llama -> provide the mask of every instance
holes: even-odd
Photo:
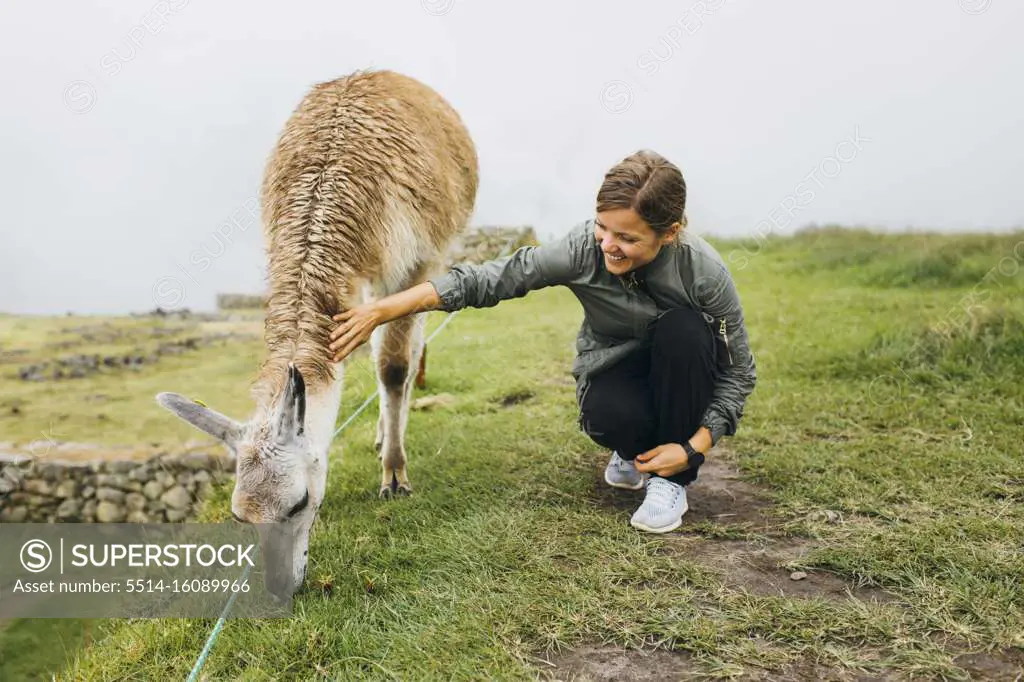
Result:
[[[257,409],[243,424],[176,393],[160,393],[156,401],[179,417],[223,441],[236,456],[236,479],[231,504],[235,518],[257,525],[267,567],[267,587],[275,595],[294,594],[304,583],[310,530],[324,498],[328,452],[342,395],[343,367],[332,360],[328,346],[333,316],[372,296],[385,296],[424,281],[438,271],[451,240],[464,229],[474,204],[478,181],[476,149],[458,114],[437,92],[412,78],[388,71],[362,71],[313,87],[288,120],[267,165],[261,191],[261,209],[268,260],[269,293],[265,325],[267,356],[251,388]],[[382,465],[381,497],[410,493],[404,437],[413,382],[424,353],[424,313],[379,326],[370,338],[380,397],[376,444]]]

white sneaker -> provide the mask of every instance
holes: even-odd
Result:
[[[685,487],[661,477],[653,477],[648,480],[645,498],[642,504],[633,515],[631,519],[631,526],[644,531],[654,533],[665,533],[675,529],[681,525],[682,517],[688,509]]]
[[[649,475],[638,471],[635,466],[634,462],[623,460],[617,453],[613,452],[604,472],[604,477],[607,484],[613,487],[632,490],[638,490],[642,488]]]

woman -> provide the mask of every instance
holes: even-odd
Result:
[[[677,529],[687,508],[685,486],[695,481],[705,453],[724,435],[733,435],[756,380],[755,360],[750,352],[740,302],[732,280],[719,254],[706,241],[685,229],[686,185],[679,169],[655,152],[640,150],[609,170],[597,195],[596,218],[580,224],[557,242],[518,249],[514,254],[479,265],[455,265],[448,274],[334,317],[341,324],[332,332],[330,348],[338,362],[367,340],[376,326],[420,311],[487,307],[550,285],[568,286],[584,306],[584,320],[578,334],[573,374],[576,379],[581,428],[598,444],[613,451],[604,476],[610,486],[637,490],[646,487],[645,500],[633,515],[630,524],[643,531],[661,533]]]

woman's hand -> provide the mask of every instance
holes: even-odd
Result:
[[[333,354],[333,362],[340,362],[357,348],[369,339],[373,331],[381,322],[381,317],[376,303],[367,303],[333,316],[333,320],[341,323],[331,332],[329,349]]]
[[[636,456],[635,461],[636,469],[641,472],[652,473],[662,477],[667,477],[681,472],[687,469],[689,465],[687,453],[679,443],[669,443],[654,448]]]

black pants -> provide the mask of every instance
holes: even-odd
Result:
[[[711,401],[715,385],[716,349],[712,330],[699,313],[686,307],[665,312],[655,324],[650,348],[629,357],[605,371],[592,377],[582,398],[580,421],[583,430],[599,445],[616,451],[624,460],[632,460],[638,455],[659,445],[670,443],[682,443],[691,438],[700,426],[700,420]],[[666,478],[683,486],[697,480],[697,469],[691,468]]]

